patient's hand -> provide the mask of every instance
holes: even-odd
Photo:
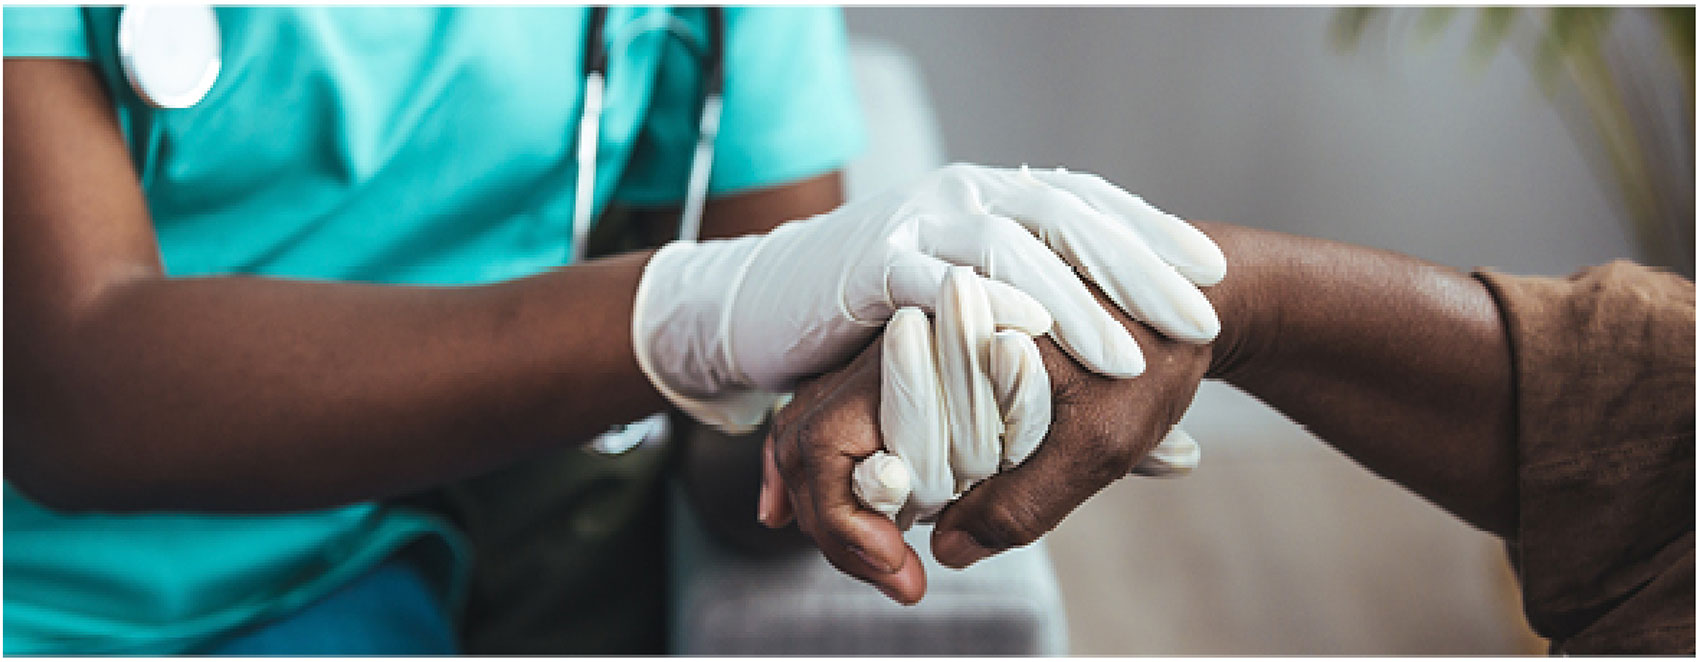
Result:
[[[1038,341],[1053,388],[1053,418],[1045,443],[1022,465],[979,483],[941,513],[931,541],[937,560],[959,569],[999,551],[1028,544],[1050,530],[1076,506],[1133,468],[1164,436],[1185,411],[1208,364],[1211,347],[1171,341],[1117,314],[1146,351],[1148,370],[1138,378],[1119,380],[1093,374],[1062,353],[1048,337]],[[907,546],[893,521],[858,504],[850,486],[854,464],[879,448],[880,342],[874,342],[848,366],[802,385],[793,402],[778,415],[764,451],[764,483],[760,499],[761,520],[769,526],[781,526],[793,517],[837,568],[873,584],[897,601],[913,604],[925,593],[925,578],[916,552]]]

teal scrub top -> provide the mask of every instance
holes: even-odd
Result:
[[[106,79],[143,183],[166,269],[173,276],[247,275],[415,284],[477,284],[534,274],[568,260],[576,168],[574,160],[588,10],[581,7],[218,7],[224,68],[203,102],[186,110],[153,111],[138,101],[114,63],[114,8],[5,7],[4,57],[90,58]],[[307,605],[410,542],[423,540],[448,550],[441,588],[452,596],[466,565],[462,546],[447,525],[421,513],[371,504],[284,515],[226,516],[174,513],[131,515],[53,512],[6,485],[4,504],[4,651],[9,654],[175,654]],[[830,7],[727,8],[724,110],[709,189],[714,195],[788,183],[840,168],[863,143],[840,14]],[[594,194],[598,210],[611,200],[643,205],[677,203],[684,194],[700,96],[700,70],[691,51],[659,26],[675,18],[701,39],[706,9],[625,6],[611,8],[604,36],[611,56]]]

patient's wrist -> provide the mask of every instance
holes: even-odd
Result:
[[[1201,289],[1215,309],[1221,324],[1221,331],[1209,347],[1210,355],[1206,378],[1230,380],[1236,375],[1255,366],[1262,349],[1273,336],[1271,320],[1278,319],[1278,311],[1274,309],[1283,298],[1274,294],[1280,271],[1273,263],[1274,244],[1280,235],[1229,224],[1193,221],[1197,226],[1219,245],[1227,259],[1227,275],[1219,284]]]

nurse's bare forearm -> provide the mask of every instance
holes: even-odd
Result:
[[[1493,533],[1508,534],[1515,525],[1515,481],[1513,375],[1509,344],[1496,303],[1483,283],[1457,270],[1388,251],[1230,225],[1200,223],[1229,256],[1229,278],[1206,292],[1218,305],[1225,329],[1214,350],[1210,376],[1225,379],[1277,408],[1367,468],[1401,484],[1472,523]]]
[[[487,470],[544,445],[588,438],[608,426],[667,406],[635,365],[630,338],[631,298],[648,253],[624,255],[504,284],[458,288],[427,288],[242,278],[172,279],[148,277],[110,286],[73,318],[34,317],[7,304],[7,478],[53,505],[106,509],[281,510],[317,507],[398,494]]]
[[[503,284],[461,288],[424,288],[240,278],[167,279],[146,205],[112,107],[96,71],[85,61],[6,58],[4,65],[4,275],[7,480],[51,506],[116,510],[161,509],[248,511],[310,508],[405,492],[447,479],[471,475],[546,444],[584,438],[603,425],[664,406],[635,366],[630,345],[630,302],[646,256],[634,255]]]

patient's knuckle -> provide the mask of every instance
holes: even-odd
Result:
[[[806,437],[811,426],[806,422],[791,427],[786,434],[777,436],[774,447],[774,460],[779,473],[789,484],[800,485],[799,479],[804,476],[810,462],[809,454],[802,451],[801,446],[807,443]]]
[[[805,392],[814,386],[812,382],[799,387],[794,398],[775,412],[771,420],[770,429],[775,435],[785,434],[807,409],[798,401],[806,397]]]
[[[1024,546],[1037,540],[1049,528],[1040,512],[1038,505],[1028,498],[1006,498],[993,501],[986,510],[981,525],[981,543],[995,550]]]
[[[1112,468],[1130,468],[1137,463],[1143,453],[1138,443],[1121,433],[1107,434],[1099,443],[1103,449],[1104,456]]]
[[[1119,432],[1104,425],[1085,432],[1081,445],[1083,452],[1073,458],[1077,475],[1093,486],[1102,486],[1126,475],[1137,463],[1141,455],[1135,445],[1127,442]]]

